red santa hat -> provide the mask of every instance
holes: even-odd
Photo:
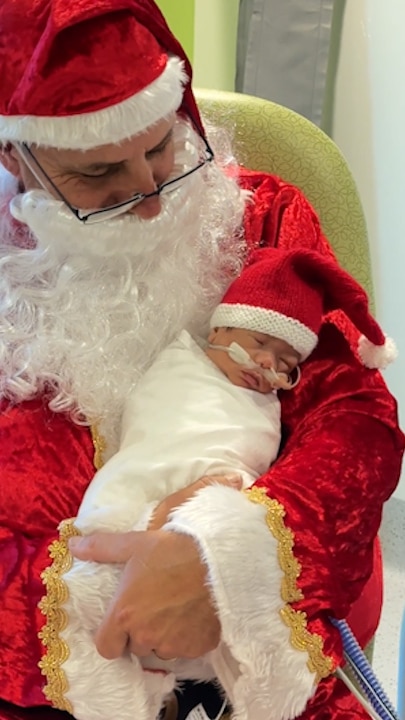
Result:
[[[152,0],[1,0],[0,8],[0,143],[21,141],[60,148],[85,150],[100,145],[119,142],[140,132],[177,110],[189,113],[197,127],[203,132],[200,117],[191,88],[191,66],[181,46],[171,33],[160,11]]]
[[[221,326],[253,330],[279,338],[290,344],[301,356],[304,361],[316,347],[324,315],[333,310],[342,309],[361,334],[359,342],[359,354],[363,363],[369,368],[383,368],[395,359],[397,352],[394,342],[386,337],[369,311],[367,294],[359,284],[330,257],[305,249],[285,251],[279,249],[267,248],[253,253],[250,263],[228,289],[221,303],[214,312],[210,322],[211,327]]]

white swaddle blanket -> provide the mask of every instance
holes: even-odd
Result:
[[[183,331],[158,357],[128,398],[123,416],[120,449],[95,475],[83,499],[75,524],[84,535],[96,530],[121,531],[144,529],[156,504],[167,496],[203,476],[235,472],[241,475],[246,487],[266,471],[277,456],[280,440],[280,405],[275,393],[265,395],[233,385],[208,357],[187,332]],[[117,587],[122,567],[74,560],[72,567],[63,577],[70,593],[64,607],[70,622],[60,635],[71,650],[63,666],[68,683],[66,695],[73,707],[75,717],[81,720],[155,720],[165,696],[174,688],[177,679],[206,679],[214,677],[211,661],[216,652],[227,658],[227,673],[232,672],[232,659],[224,641],[210,656],[194,661],[178,659],[170,662],[160,661],[155,657],[139,659],[131,654],[108,662],[97,653],[93,638]],[[166,674],[147,671],[156,667],[166,669]]]

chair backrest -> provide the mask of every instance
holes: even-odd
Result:
[[[323,229],[330,242],[339,261],[366,289],[373,305],[373,290],[370,257],[366,225],[361,204],[354,180],[344,157],[336,145],[327,135],[311,122],[293,111],[272,102],[244,94],[203,89],[196,89],[195,94],[202,114],[209,122],[224,128],[230,132],[235,156],[239,163],[251,169],[266,171],[277,175],[299,187],[304,193],[319,215]]]

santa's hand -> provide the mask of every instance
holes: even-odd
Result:
[[[101,655],[108,659],[119,657],[128,648],[139,657],[148,655],[153,651],[161,658],[183,657],[188,658],[198,657],[215,648],[220,641],[220,625],[216,615],[206,581],[207,568],[201,560],[198,549],[192,538],[186,535],[160,530],[117,534],[97,533],[90,536],[70,540],[70,548],[73,555],[79,559],[107,563],[126,563],[117,591],[95,638],[97,648]]]
[[[217,484],[226,485],[234,488],[238,490],[242,490],[242,478],[238,475],[219,475],[205,476],[176,492],[170,495],[158,504],[154,511],[148,526],[148,530],[157,530],[163,527],[166,523],[171,512],[195,495],[198,491],[210,485]]]

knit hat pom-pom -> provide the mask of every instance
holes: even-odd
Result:
[[[375,345],[363,335],[359,339],[358,349],[359,355],[364,365],[371,369],[385,369],[390,363],[394,362],[398,355],[398,351],[395,343],[392,338],[386,337],[383,345]]]

